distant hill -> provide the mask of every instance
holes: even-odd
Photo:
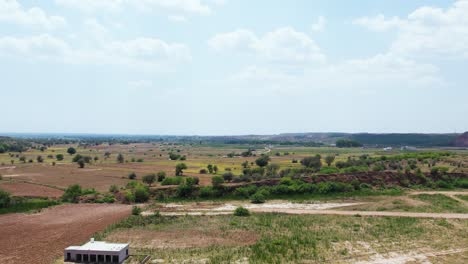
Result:
[[[468,147],[468,132],[466,132],[458,136],[455,140],[454,146],[455,145],[457,147]]]

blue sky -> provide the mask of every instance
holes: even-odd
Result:
[[[206,135],[237,134],[266,134],[288,132],[462,132],[468,130],[468,75],[468,1],[368,1],[192,0],[74,0],[26,1],[0,0],[0,92],[4,115],[1,121],[0,132],[38,132]]]

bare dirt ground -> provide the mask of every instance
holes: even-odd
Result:
[[[205,203],[167,204],[160,208],[160,213],[163,215],[177,216],[178,215],[223,215],[232,213],[237,207],[241,206],[246,208],[253,212],[268,212],[292,214],[328,215],[358,216],[393,217],[435,218],[440,219],[468,219],[468,214],[458,213],[430,213],[408,212],[380,211],[367,211],[343,210],[343,208],[365,204],[362,203],[294,203],[283,201],[272,201],[262,204],[255,204],[236,202],[223,204],[215,203],[216,204]],[[152,210],[142,213],[145,215],[153,214]],[[341,208],[341,210],[332,210],[330,209]]]
[[[63,191],[58,189],[40,185],[27,183],[17,182],[8,182],[0,184],[0,188],[10,193],[14,196],[35,197],[44,197],[57,198],[62,196]]]
[[[2,264],[22,264],[26,263],[31,264],[48,264],[58,257],[63,254],[63,249],[68,246],[73,245],[78,245],[88,240],[94,233],[103,229],[108,225],[113,223],[129,215],[131,210],[130,206],[123,205],[95,204],[74,204],[72,205],[62,205],[42,210],[40,213],[30,214],[8,214],[0,216],[0,259]]]

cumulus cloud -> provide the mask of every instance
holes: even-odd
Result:
[[[29,9],[25,9],[22,5],[15,0],[0,0],[0,22],[5,22],[12,23],[33,28],[37,28],[41,29],[52,30],[60,28],[66,26],[66,20],[61,16],[55,16],[47,15],[42,9],[37,7],[33,7]]]
[[[203,15],[209,15],[212,11],[210,4],[219,5],[225,1],[221,1],[183,0],[55,0],[56,3],[67,8],[76,8],[85,12],[92,12],[105,10],[113,12],[122,10],[126,8],[133,8],[141,11],[156,10],[162,10],[174,12],[187,13]]]
[[[190,50],[187,46],[177,43],[168,43],[156,38],[139,38],[122,41],[112,41],[99,43],[92,47],[80,47],[74,46],[62,39],[47,34],[27,37],[0,37],[0,54],[4,56],[15,56],[23,58],[48,60],[53,61],[70,64],[116,65],[127,67],[137,67],[141,69],[161,71],[169,70],[181,63],[186,62],[191,60]]]
[[[384,31],[394,27],[397,31],[397,38],[391,45],[390,51],[404,56],[419,57],[446,56],[454,58],[468,58],[468,1],[462,0],[454,3],[446,9],[434,7],[422,7],[417,9],[405,18],[394,17],[388,20],[382,15],[372,18],[360,18],[354,21],[355,23],[377,31]]]
[[[312,62],[317,63],[322,63],[327,59],[313,39],[306,34],[289,27],[283,27],[267,33],[262,36],[259,36],[249,30],[242,29],[231,32],[218,34],[211,38],[208,43],[212,48],[218,51],[227,51],[250,52],[258,56],[271,62],[308,63]]]

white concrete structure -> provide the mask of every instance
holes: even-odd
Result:
[[[96,241],[92,238],[89,242],[81,246],[71,246],[66,248],[64,252],[64,259],[66,262],[87,263],[121,263],[128,257],[129,253],[129,244],[113,243],[109,243],[102,241]]]

